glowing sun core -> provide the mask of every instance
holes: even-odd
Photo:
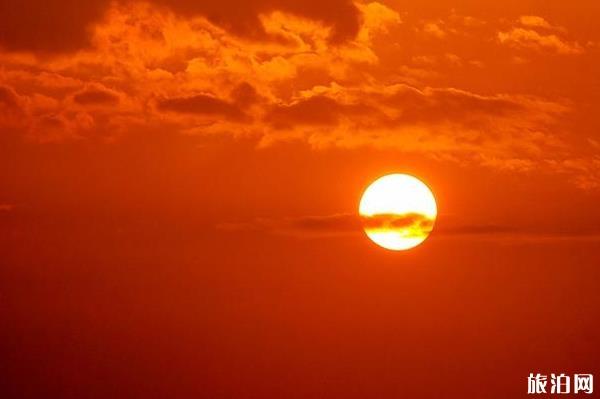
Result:
[[[432,230],[437,214],[437,208],[435,199],[431,191],[425,184],[415,177],[405,174],[391,174],[379,178],[366,189],[360,201],[359,211],[367,236],[378,245],[391,250],[404,250],[412,248],[423,242]]]

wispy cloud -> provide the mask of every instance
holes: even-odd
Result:
[[[534,30],[521,28],[514,28],[510,30],[498,33],[498,38],[501,43],[518,48],[531,49],[541,51],[546,50],[565,55],[576,55],[584,52],[584,48],[577,42],[569,42],[561,38],[554,34],[542,34]]]
[[[489,223],[470,224],[461,222],[453,218],[447,218],[441,215],[434,225],[431,220],[420,215],[409,214],[404,216],[389,217],[385,215],[373,218],[365,218],[355,214],[340,213],[329,215],[289,217],[285,218],[257,218],[252,220],[239,222],[225,222],[217,224],[214,228],[225,233],[241,233],[246,232],[289,235],[299,237],[321,237],[345,235],[362,235],[364,228],[398,227],[407,228],[415,227],[428,231],[433,230],[432,234],[441,238],[463,237],[467,236],[483,238],[537,240],[593,240],[600,239],[600,229],[546,229],[527,226],[508,225]]]
[[[519,49],[528,49],[538,51],[545,51],[562,55],[576,55],[581,54],[585,51],[584,47],[575,41],[571,41],[566,38],[566,30],[561,27],[555,26],[542,17],[533,15],[523,15],[517,21],[517,25],[507,30],[498,32],[497,36],[500,43]]]
[[[519,17],[518,22],[522,25],[526,27],[541,28],[552,29],[556,28],[547,21],[547,20],[542,17],[533,15],[524,15]]]

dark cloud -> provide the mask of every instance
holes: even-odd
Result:
[[[510,226],[487,224],[481,225],[469,225],[441,226],[437,229],[440,234],[447,235],[486,235],[509,234],[518,234],[523,233],[523,229],[520,229]]]
[[[341,116],[351,116],[364,115],[374,111],[368,104],[345,104],[326,96],[314,96],[309,98],[300,100],[288,105],[280,105],[274,106],[266,116],[266,121],[276,128],[284,128],[296,125],[336,125]]]
[[[39,126],[45,129],[67,129],[67,123],[65,119],[62,115],[44,115],[38,119]]]
[[[502,116],[522,110],[523,106],[511,99],[495,96],[484,96],[451,88],[417,90],[409,86],[384,99],[384,103],[397,107],[403,111],[398,120],[404,123],[416,123],[426,121],[430,123],[444,120],[455,121],[464,121],[482,116]]]
[[[409,213],[400,215],[390,215],[384,214],[367,217],[362,217],[356,214],[338,214],[318,216],[304,216],[292,218],[274,219],[257,219],[250,222],[218,224],[217,229],[231,231],[262,231],[295,234],[319,235],[344,234],[360,233],[364,228],[372,229],[385,228],[413,228],[427,232],[431,231],[434,221],[424,215],[417,213]]]
[[[409,213],[402,215],[389,215],[383,214],[370,217],[362,217],[356,214],[337,214],[317,216],[305,216],[275,219],[269,219],[261,218],[244,222],[230,222],[218,224],[216,228],[221,231],[238,232],[259,232],[300,236],[321,236],[362,234],[363,229],[394,228],[409,228],[415,231],[432,232],[439,237],[458,237],[462,236],[511,238],[540,240],[549,239],[600,239],[600,232],[597,228],[584,230],[579,229],[563,230],[549,230],[524,226],[515,226],[492,224],[463,224],[443,217],[434,225],[434,221],[419,213]]]
[[[110,1],[105,0],[89,0],[85,1],[69,0],[23,0],[19,1],[3,0],[0,4],[0,46],[10,50],[27,50],[43,52],[62,52],[75,50],[89,44],[89,25],[100,18]]]
[[[49,53],[70,52],[88,46],[90,42],[90,27],[101,18],[111,2],[107,0],[89,0],[85,1],[67,0],[29,0],[15,1],[5,0],[0,2],[0,46],[10,50]],[[346,0],[334,0],[326,2],[311,0],[299,2],[294,0],[269,0],[247,1],[238,0],[208,1],[186,0],[153,0],[155,4],[165,5],[180,14],[203,16],[234,34],[245,37],[258,39],[267,37],[258,15],[278,10],[320,21],[332,27],[332,41],[343,41],[355,36],[359,28],[359,12],[353,2]]]
[[[247,116],[234,104],[228,102],[208,95],[201,94],[188,97],[178,97],[159,100],[157,106],[159,110],[187,114],[210,116],[220,116],[232,120],[242,120]]]
[[[430,232],[433,227],[434,222],[435,221],[425,215],[418,213],[407,213],[405,214],[379,214],[371,216],[362,216],[361,219],[363,226],[368,229],[382,229],[413,228]]]
[[[19,96],[13,88],[5,85],[0,85],[0,129],[18,126],[21,126],[23,122],[27,117],[25,108],[25,104],[21,96]]]
[[[359,28],[359,11],[351,0],[330,0],[326,2],[315,0],[298,1],[294,0],[261,0],[249,1],[233,0],[211,1],[183,0],[154,0],[155,3],[163,4],[168,6],[178,13],[190,15],[202,15],[206,17],[212,22],[240,36],[255,38],[261,38],[266,36],[259,19],[259,15],[275,11],[283,11],[314,20],[320,21],[332,27],[332,41],[343,41],[355,36]]]
[[[292,218],[274,219],[258,219],[247,222],[230,222],[218,224],[217,229],[225,231],[259,231],[297,235],[324,235],[352,233],[361,231],[362,227],[360,218],[356,215],[352,214],[333,214],[335,215],[312,216],[304,216]]]
[[[290,220],[289,222],[291,227],[301,230],[314,231],[322,231],[339,232],[356,231],[361,229],[360,218],[355,215],[347,214],[334,214],[336,215],[320,216],[308,216]]]
[[[354,121],[361,121],[365,127],[404,125],[425,123],[430,124],[445,122],[458,123],[471,126],[488,122],[490,117],[502,117],[526,111],[526,107],[515,98],[496,96],[484,96],[460,90],[449,88],[432,89],[428,88],[421,90],[405,85],[400,85],[392,93],[356,93],[348,92],[346,98],[340,99],[325,95],[317,95],[288,104],[274,106],[267,114],[266,121],[276,128],[287,128],[297,125],[335,125],[343,118]],[[385,108],[392,109],[394,113],[385,112]]]
[[[18,96],[15,91],[11,88],[7,86],[0,86],[0,106],[3,106],[7,108],[17,108],[19,100]]]
[[[115,104],[119,102],[119,96],[112,92],[103,89],[93,88],[89,88],[76,94],[73,96],[73,100],[77,103],[81,105],[100,105]]]
[[[305,100],[300,101],[290,105],[275,106],[268,115],[266,120],[273,125],[282,127],[292,124],[325,125],[336,124],[339,113],[344,106],[333,99],[322,96],[316,96]]]
[[[233,89],[231,93],[231,97],[234,103],[238,104],[240,106],[248,106],[253,104],[257,102],[260,97],[254,87],[245,82],[240,84]]]

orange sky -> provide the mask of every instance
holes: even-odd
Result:
[[[202,2],[189,0],[117,1],[24,0],[0,2],[0,324],[0,370],[8,382],[0,383],[0,397],[25,397],[396,398],[512,398],[526,393],[526,376],[531,372],[599,372],[600,342],[598,338],[600,202],[600,7],[596,1],[386,1],[378,2],[265,0]],[[430,185],[438,201],[439,214],[432,236],[421,246],[406,253],[391,253],[375,246],[364,235],[356,214],[361,193],[376,177],[395,172],[414,174]]]

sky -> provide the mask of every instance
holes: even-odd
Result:
[[[116,1],[25,0],[0,2],[0,357],[0,396],[8,398],[346,398],[514,398],[526,395],[528,373],[599,373],[600,258],[600,74],[600,5],[595,0],[419,1],[276,0],[200,2],[188,0]],[[388,173],[408,173],[422,179],[435,194],[439,213],[431,236],[414,250],[391,253],[366,238],[357,215],[361,195],[370,183]]]

